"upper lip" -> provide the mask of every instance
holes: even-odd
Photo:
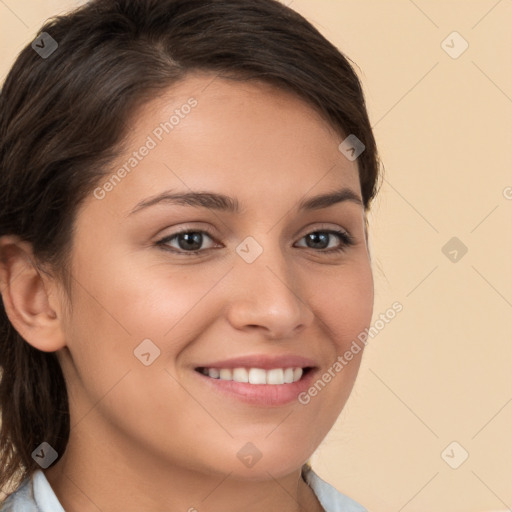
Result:
[[[242,356],[229,359],[210,362],[195,367],[198,368],[220,368],[231,369],[244,367],[249,368],[259,368],[264,369],[301,367],[302,368],[318,366],[313,360],[300,356],[290,354],[286,355],[274,356],[263,354]]]

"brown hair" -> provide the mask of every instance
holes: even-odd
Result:
[[[42,56],[29,44],[22,50],[6,78],[0,98],[0,236],[13,234],[30,243],[38,263],[52,269],[69,290],[68,257],[71,251],[74,217],[78,207],[108,170],[108,166],[122,151],[129,121],[137,109],[195,70],[206,71],[237,80],[257,79],[288,90],[315,107],[342,137],[354,133],[366,148],[358,159],[362,197],[366,211],[377,192],[380,164],[360,82],[348,59],[299,14],[275,0],[93,0],[69,14],[50,18],[40,30],[55,40],[58,46],[50,55]],[[2,417],[0,436],[0,490],[17,477],[19,482],[39,467],[30,454],[44,440],[61,455],[65,452],[70,430],[69,408],[65,381],[55,353],[43,352],[32,347],[15,331],[8,318],[2,303],[0,310],[0,405]]]

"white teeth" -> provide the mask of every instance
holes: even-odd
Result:
[[[237,368],[233,370],[233,380],[237,382],[242,382],[246,383],[249,382],[249,378],[248,371],[244,368]]]
[[[266,384],[266,371],[262,369],[256,368],[251,368],[249,371],[249,383],[254,384]]]
[[[284,371],[284,383],[292,383],[294,380],[294,369],[292,368],[286,368]]]
[[[231,369],[220,369],[219,376],[220,379],[223,380],[232,380],[232,373]]]
[[[262,384],[279,385],[292,383],[300,380],[303,374],[303,369],[299,367],[293,368],[278,368],[267,370],[259,368],[241,368],[229,369],[207,368],[202,369],[202,373],[209,376],[210,378],[258,385]]]
[[[270,384],[284,384],[284,373],[283,369],[272,369],[267,372],[267,383]]]

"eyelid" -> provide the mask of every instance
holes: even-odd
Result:
[[[303,228],[298,232],[296,236],[299,236],[302,232],[301,238],[306,235],[312,232],[323,231],[341,231],[345,233],[350,236],[350,232],[345,228],[339,225],[331,223],[314,222]]]

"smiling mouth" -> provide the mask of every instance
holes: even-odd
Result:
[[[276,385],[291,384],[299,381],[308,373],[313,369],[310,367],[294,367],[265,369],[253,367],[249,368],[244,367],[236,368],[219,368],[197,367],[196,371],[210,378],[214,379],[259,385]]]

